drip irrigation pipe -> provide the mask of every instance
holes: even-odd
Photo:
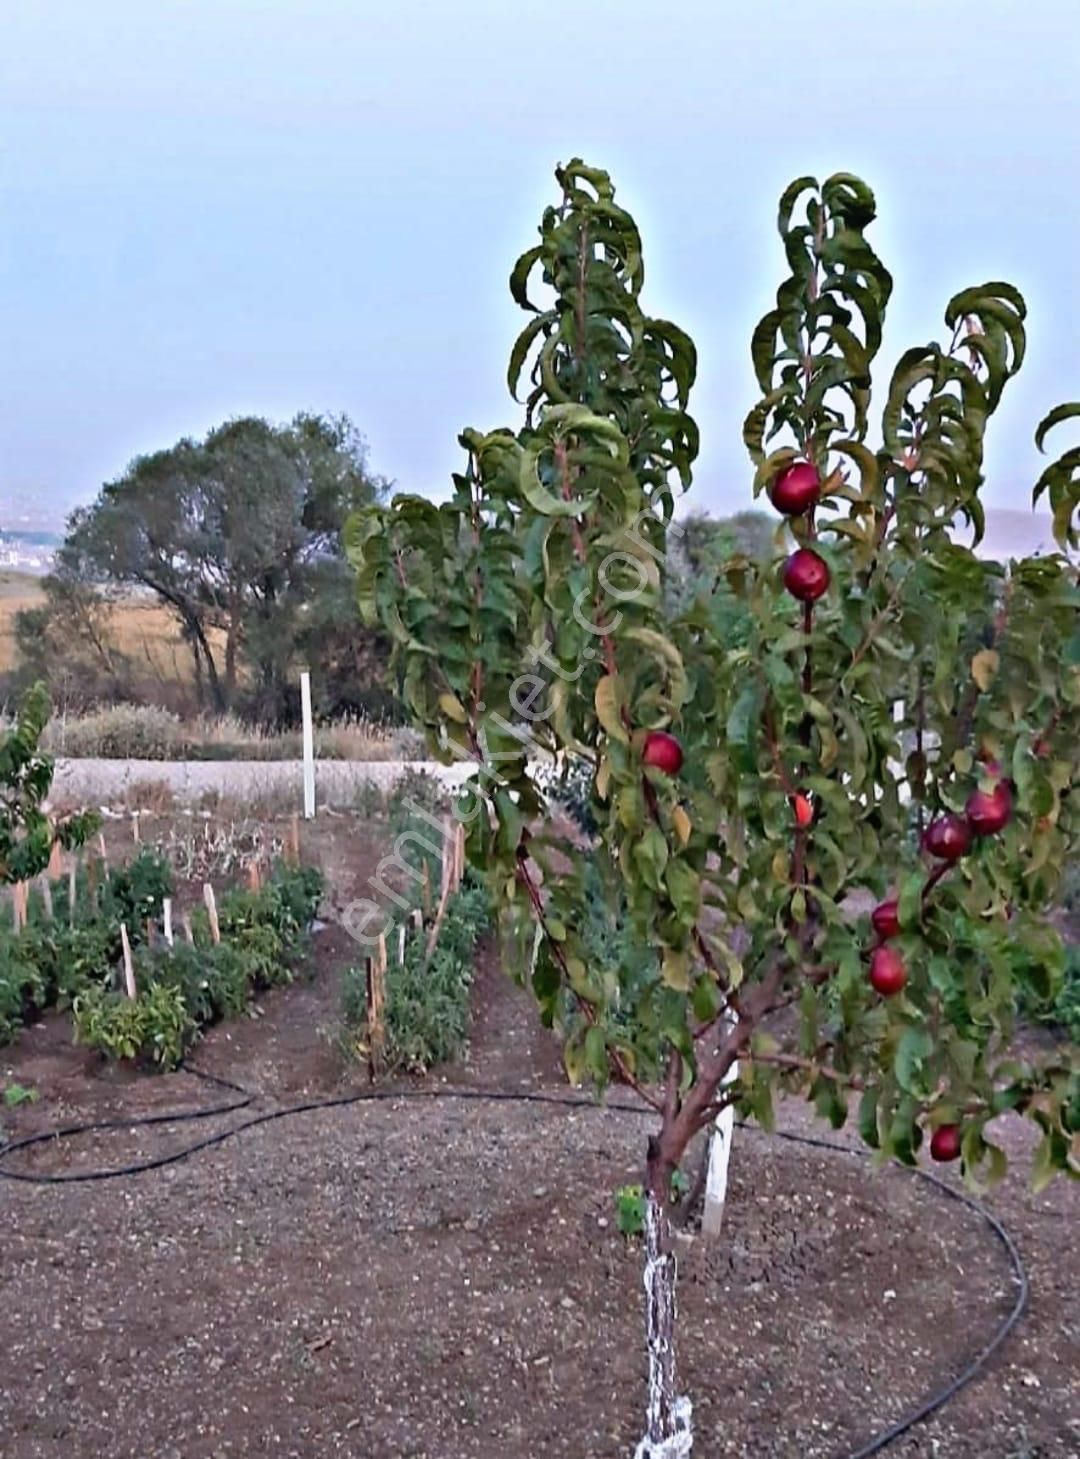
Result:
[[[207,1120],[249,1108],[257,1097],[236,1083],[186,1064],[183,1070],[238,1097],[209,1107],[65,1125],[20,1138],[0,1146],[0,1179],[46,1186],[93,1182],[129,1177],[179,1163],[251,1129],[302,1113],[342,1108],[363,1103],[410,1100],[533,1103],[567,1108],[604,1109],[647,1117],[651,1112],[638,1106],[542,1092],[471,1089],[379,1089],[298,1103],[251,1116],[221,1131],[166,1154],[104,1170],[74,1171],[55,1174],[11,1170],[4,1165],[18,1151],[91,1133]],[[915,1168],[909,1173],[977,1215],[998,1241],[1006,1254],[1017,1291],[1013,1307],[969,1363],[948,1383],[887,1429],[841,1459],[871,1459],[946,1405],[983,1370],[1020,1321],[1029,1300],[1029,1279],[1017,1246],[1001,1222],[978,1201],[931,1172]],[[856,1158],[866,1158],[866,1152],[837,1141],[779,1130],[775,1136],[790,1143]]]

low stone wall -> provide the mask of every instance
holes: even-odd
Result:
[[[293,799],[298,810],[303,806],[302,761],[183,761],[80,759],[59,758],[50,799],[56,805],[113,806],[135,796],[151,796],[158,786],[180,802],[194,804],[209,796],[248,801]],[[428,773],[451,788],[460,785],[472,773],[469,765],[446,766],[426,761],[351,761],[326,759],[315,761],[316,805],[353,806],[364,785],[373,784],[386,792],[408,771]]]

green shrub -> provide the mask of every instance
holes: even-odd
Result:
[[[47,1005],[47,986],[44,978],[32,960],[23,939],[17,939],[9,935],[0,939],[0,1043],[5,1043],[15,1036],[24,1021]]]
[[[142,848],[130,862],[111,870],[99,895],[99,914],[105,920],[116,924],[125,923],[133,940],[140,939],[146,919],[160,917],[164,898],[173,895],[174,881],[171,865],[162,854],[149,848]]]
[[[229,892],[220,899],[218,910],[219,926],[224,938],[246,939],[257,929],[268,929],[277,935],[281,950],[292,951],[310,928],[322,898],[325,883],[321,873],[316,867],[278,864],[267,882],[257,891],[238,889]],[[279,977],[269,981],[282,981]]]
[[[58,920],[29,926],[20,939],[21,954],[34,965],[43,984],[43,1008],[57,1003],[61,1008],[69,1007],[78,993],[94,983],[106,984],[112,980],[115,965],[120,955],[119,940],[115,929],[103,922],[77,923],[73,928]]]
[[[90,987],[76,997],[73,1010],[75,1042],[102,1052],[109,1059],[139,1060],[164,1069],[176,1068],[197,1029],[178,987],[153,982],[132,999],[123,994],[98,987]]]
[[[1071,1041],[1080,1043],[1080,944],[1070,943],[1065,946],[1060,968],[1051,969],[1048,983],[1037,984],[1028,979],[1018,984],[1018,1013],[1037,1023],[1063,1030]]]
[[[489,902],[486,890],[468,878],[449,901],[440,934],[430,961],[426,957],[426,938],[414,937],[407,943],[404,967],[391,955],[386,977],[385,1031],[385,1057],[388,1069],[421,1073],[460,1054],[467,1031],[475,948],[489,921]],[[343,1020],[354,1042],[366,1036],[366,969],[361,966],[348,969],[343,978]]]

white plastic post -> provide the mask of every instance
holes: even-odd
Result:
[[[172,897],[165,897],[162,904],[163,914],[163,929],[165,942],[170,948],[174,946],[174,937],[172,919]]]
[[[303,671],[300,677],[303,747],[304,819],[312,819],[315,814],[315,785],[313,729],[311,699],[310,676],[309,671]]]
[[[734,1129],[734,1109],[728,1105],[717,1116],[711,1140],[702,1221],[702,1233],[705,1238],[715,1239],[721,1230],[727,1188],[729,1165]],[[739,1065],[735,1060],[724,1077],[721,1088],[729,1087],[739,1077]],[[725,1028],[730,1029],[735,1021],[725,1019]]]

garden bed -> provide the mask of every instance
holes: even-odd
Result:
[[[401,1100],[308,1113],[262,1126],[182,1164],[131,1179],[51,1188],[1,1183],[7,1232],[0,1260],[5,1459],[204,1459],[265,1453],[420,1456],[436,1459],[597,1459],[630,1454],[641,1424],[640,1255],[615,1232],[612,1190],[638,1173],[645,1123],[634,1115],[524,1103],[468,1104]],[[706,1456],[843,1456],[961,1367],[1010,1308],[1015,1292],[1001,1249],[978,1220],[898,1169],[874,1178],[864,1161],[745,1134],[737,1142],[725,1239],[714,1253],[700,1247],[683,1267],[681,1342]],[[1017,1232],[1034,1280],[1033,1310],[984,1378],[889,1453],[969,1459],[1055,1459],[1075,1452],[1070,1383],[1080,1354],[1068,1317],[1067,1220],[1076,1198],[1060,1185],[1033,1199],[1016,1178],[993,1201]],[[329,1037],[340,1010],[340,976],[356,949],[338,929],[320,932],[295,984],[265,994],[257,1017],[218,1024],[198,1049],[197,1064],[261,1093],[253,1111],[367,1087]],[[10,1116],[20,1133],[66,1120],[206,1105],[222,1098],[188,1073],[142,1078],[102,1067],[65,1042],[50,1021],[4,1054],[5,1071],[43,1096]],[[552,1045],[489,951],[481,957],[469,1057],[410,1089],[487,1086],[567,1094]],[[191,1142],[190,1124],[99,1133],[18,1156],[19,1168],[67,1172],[136,1161]],[[248,1112],[199,1125],[198,1136],[226,1128]]]

